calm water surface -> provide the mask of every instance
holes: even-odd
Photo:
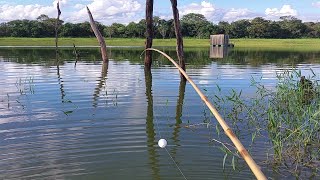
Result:
[[[237,158],[237,171],[232,170],[232,157],[228,156],[224,170],[222,166],[224,154],[220,149],[221,145],[210,140],[214,139],[230,143],[223,133],[217,135],[215,128],[216,122],[190,85],[180,82],[179,73],[163,58],[154,53],[154,65],[151,73],[145,72],[140,55],[143,49],[111,48],[109,52],[111,59],[107,67],[101,63],[98,49],[80,49],[82,58],[75,64],[71,49],[61,50],[59,66],[55,60],[55,51],[51,49],[0,49],[0,179],[184,179],[166,151],[157,146],[157,142],[161,137],[168,140],[167,150],[188,179],[255,179],[243,160]],[[186,49],[187,72],[209,97],[217,90],[217,84],[222,88],[221,96],[230,94],[231,89],[242,90],[245,98],[254,96],[255,89],[250,86],[252,77],[260,80],[267,88],[274,88],[277,74],[293,67],[301,70],[307,76],[311,67],[319,75],[320,63],[320,52],[290,52],[259,50],[230,50],[224,59],[209,59],[209,49]],[[267,176],[277,179],[283,178],[264,163],[268,150],[271,146],[267,138],[260,137],[251,149],[251,134],[245,130],[239,134],[244,144],[250,151]],[[187,128],[191,124],[197,124],[210,121],[212,126],[198,125],[193,128]],[[166,52],[175,57],[174,48],[163,48]]]

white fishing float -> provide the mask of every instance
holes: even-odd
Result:
[[[158,146],[161,148],[165,148],[167,144],[167,141],[164,139],[160,139],[158,142]]]

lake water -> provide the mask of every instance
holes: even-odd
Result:
[[[107,68],[101,64],[98,48],[80,49],[82,59],[75,64],[71,49],[61,49],[60,62],[56,63],[55,49],[7,48],[0,51],[0,179],[147,179],[184,179],[174,163],[175,161],[187,179],[254,179],[253,175],[241,158],[236,158],[236,171],[232,165],[232,156],[227,156],[224,169],[223,160],[225,154],[221,149],[221,145],[212,139],[227,143],[231,143],[222,132],[218,135],[215,128],[217,123],[191,86],[180,82],[179,73],[167,60],[155,53],[152,73],[145,72],[140,54],[144,50],[140,48],[109,48],[110,61]],[[185,54],[188,74],[210,99],[217,90],[217,84],[222,90],[220,96],[228,95],[232,89],[241,90],[245,99],[254,96],[255,90],[251,85],[251,78],[258,79],[268,88],[273,88],[276,83],[276,75],[288,69],[295,68],[300,69],[304,75],[310,74],[311,67],[318,76],[320,67],[320,52],[307,52],[235,49],[225,53],[225,59],[209,58],[210,48],[187,48]],[[251,133],[245,128],[240,134],[240,139],[267,176],[277,179],[284,178],[265,163],[271,145],[265,135],[258,138],[251,147]],[[160,137],[168,140],[167,152],[156,145]],[[176,59],[174,48],[159,48],[170,55]],[[228,124],[233,123],[226,118]],[[210,126],[202,124],[210,122]]]

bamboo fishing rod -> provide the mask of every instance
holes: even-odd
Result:
[[[265,175],[263,173],[260,168],[253,159],[248,152],[234,133],[216,109],[209,101],[208,99],[201,91],[193,81],[181,67],[169,56],[165,53],[157,49],[151,48],[147,48],[149,49],[145,49],[145,51],[149,50],[150,51],[155,51],[161,54],[166,57],[169,61],[171,61],[180,72],[189,82],[213,114],[223,129],[226,135],[228,136],[235,146],[240,153],[243,158],[246,162],[251,170],[258,180],[265,180],[267,179]]]

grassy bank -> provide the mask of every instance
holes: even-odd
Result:
[[[234,43],[236,48],[258,48],[280,50],[298,50],[311,51],[320,50],[320,39],[232,39],[231,42]],[[0,46],[54,46],[54,38],[0,38]],[[107,38],[106,42],[108,46],[144,46],[144,39],[132,38],[113,38],[111,39]],[[74,42],[78,46],[97,46],[98,44],[95,38],[59,38],[59,45],[64,46],[71,46]],[[184,43],[185,47],[209,47],[209,39],[193,39],[185,38]],[[153,44],[156,46],[175,46],[176,44],[175,39],[155,39]]]

